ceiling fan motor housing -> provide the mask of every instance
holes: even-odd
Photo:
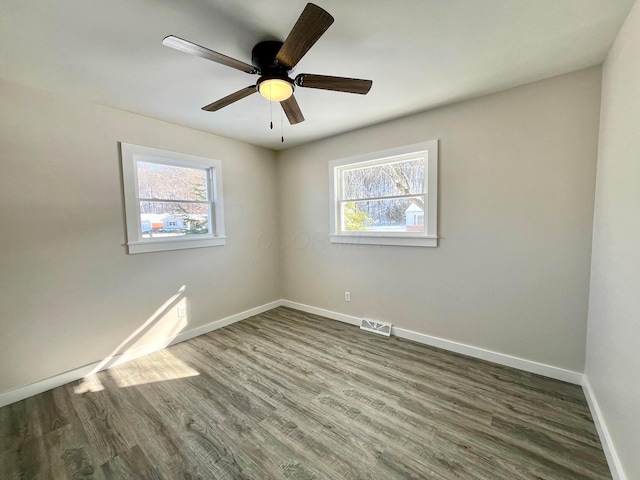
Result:
[[[289,78],[287,68],[278,64],[275,59],[284,42],[276,41],[264,41],[255,45],[252,51],[252,64],[259,69],[262,76],[257,83],[257,88],[264,81],[270,79],[281,79],[293,84],[293,80]]]

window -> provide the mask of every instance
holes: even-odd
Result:
[[[331,207],[330,218],[330,238],[332,243],[345,243],[437,247],[437,188],[438,142],[435,140],[393,149],[329,162]]]
[[[221,161],[125,143],[121,143],[122,162],[128,247],[129,254],[213,246],[225,245],[222,194],[222,168]]]

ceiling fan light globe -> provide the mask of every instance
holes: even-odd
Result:
[[[279,102],[286,100],[293,94],[293,85],[288,81],[281,79],[268,79],[261,82],[258,87],[261,95],[268,100]]]

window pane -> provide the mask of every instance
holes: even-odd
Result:
[[[382,164],[360,168],[346,170],[342,171],[343,191],[343,200],[352,199],[393,196],[425,193],[425,158],[419,158],[400,162]]]
[[[143,162],[137,162],[138,190],[140,198],[151,198],[167,200],[207,200],[207,181],[206,170]]]
[[[356,201],[342,203],[342,230],[348,232],[360,231],[367,232],[424,232],[425,214],[425,205],[424,196],[416,196],[411,198],[380,200]]]
[[[184,203],[174,202],[148,202],[140,202],[142,238],[154,238],[180,236],[196,234],[209,234],[209,204],[203,204]]]

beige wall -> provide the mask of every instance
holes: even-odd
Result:
[[[278,155],[280,195],[281,265],[284,299],[345,314],[393,322],[396,326],[582,373],[584,367],[593,205],[599,117],[601,69],[596,67],[420,114],[288,150]],[[332,245],[329,241],[328,161],[431,139],[440,139],[439,218],[440,247],[433,248]],[[352,302],[344,302],[344,291],[351,291]]]
[[[640,478],[640,299],[640,61],[640,4],[636,3],[618,37],[604,65],[601,119],[594,226],[586,372],[622,465],[629,480]]]
[[[265,232],[273,232],[276,224],[276,163],[275,153],[235,141],[124,112],[4,82],[0,84],[0,151],[2,166],[0,186],[0,393],[104,359],[149,318],[184,285],[189,324],[182,326],[172,313],[157,316],[155,329],[142,338],[142,343],[197,327],[280,298],[277,249],[260,241]],[[221,247],[132,255],[126,255],[120,164],[117,142],[122,141],[220,159],[223,163],[227,246]]]

